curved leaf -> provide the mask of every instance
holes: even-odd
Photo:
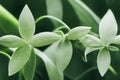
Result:
[[[108,11],[102,19],[99,26],[99,33],[101,40],[104,44],[105,45],[109,45],[111,42],[112,44],[112,42],[117,34],[117,29],[118,31],[117,24],[117,23],[115,19],[114,15],[111,10],[108,10]]]
[[[97,59],[97,63],[98,69],[100,73],[101,76],[105,76],[104,75],[107,71],[110,66],[111,59],[109,51],[105,48],[101,50],[100,51],[98,54]]]
[[[1,45],[11,48],[16,48],[24,44],[25,42],[20,38],[14,35],[7,35],[0,37],[0,45]]]
[[[68,37],[67,35],[68,39],[73,40],[74,40],[78,39],[82,37],[88,33],[90,31],[91,27],[81,26],[80,27],[76,27],[72,29],[68,32]]]
[[[92,35],[86,34],[88,35],[86,35],[80,39],[79,39],[82,44],[86,47],[98,47],[102,46],[102,44],[99,38],[96,37]]]
[[[80,21],[81,25],[92,26],[92,30],[96,32],[98,32],[97,27],[100,21],[99,17],[86,5],[80,0],[69,0],[70,4],[72,5],[74,9],[77,14]],[[87,20],[87,21],[86,22],[86,20]]]
[[[16,73],[22,69],[25,65],[29,59],[30,58],[31,48],[30,46],[26,45],[19,47],[13,54],[9,62],[9,76],[10,76]]]
[[[56,64],[57,68],[61,71],[64,71],[70,62],[72,55],[72,53],[73,51],[71,42],[68,40],[65,40],[61,41],[57,47],[55,55]]]
[[[22,70],[23,74],[25,78],[25,80],[33,80],[35,72],[36,64],[36,56],[34,52],[34,50],[32,50],[31,53],[31,55],[28,61]]]
[[[41,58],[43,60],[47,70],[48,74],[50,80],[63,80],[63,75],[62,74],[64,73],[60,73],[53,62],[43,53],[40,51],[36,49],[34,49],[37,56]]]
[[[85,56],[85,62],[87,62],[87,55],[92,52],[98,50],[100,48],[95,48],[87,47],[85,51],[84,58]]]
[[[39,47],[48,45],[53,43],[57,41],[61,38],[60,36],[54,33],[50,32],[41,32],[43,33],[39,33],[34,36],[33,37],[31,41],[31,44],[36,47]]]
[[[32,14],[30,10],[26,4],[22,11],[19,18],[19,30],[21,37],[25,39],[26,40],[30,40],[34,34],[35,30],[35,22]]]
[[[1,5],[0,6],[0,35],[6,34],[10,34],[19,35],[18,28],[18,22],[16,18],[9,12]]]

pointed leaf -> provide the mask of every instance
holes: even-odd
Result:
[[[20,38],[14,35],[6,35],[1,37],[0,38],[0,45],[7,46],[5,47],[13,48],[18,47],[24,44],[25,42]]]
[[[92,26],[92,30],[96,32],[98,32],[97,27],[100,21],[100,19],[88,6],[81,1],[83,0],[69,0],[70,4],[72,5],[74,9],[77,14],[80,21],[81,25]]]
[[[100,73],[101,76],[104,76],[110,66],[111,59],[109,51],[105,48],[101,50],[100,51],[98,54],[97,59],[97,63],[98,69]]]
[[[116,36],[112,43],[117,44],[119,45],[120,43],[120,35],[119,35],[117,36]]]
[[[56,63],[57,68],[61,71],[64,71],[70,62],[72,55],[72,53],[73,51],[71,42],[68,40],[65,40],[61,41],[57,47],[55,55]]]
[[[34,36],[33,37],[31,41],[31,44],[36,47],[39,47],[48,45],[53,43],[57,41],[61,38],[60,36],[54,33],[50,32],[41,32],[43,33],[39,33]]]
[[[113,14],[111,10],[108,10],[108,11],[102,19],[99,26],[99,33],[101,40],[104,44],[105,45],[109,45],[114,39],[117,33],[118,28],[117,27],[117,23]]]
[[[25,39],[26,40],[30,40],[34,34],[35,30],[35,22],[32,14],[30,10],[27,5],[26,5],[22,11],[19,18],[19,30],[21,37]]]
[[[64,73],[59,72],[55,65],[45,54],[40,51],[36,49],[35,50],[36,55],[42,59],[46,67],[48,73],[49,79],[50,80],[63,80],[63,75],[62,74]]]
[[[85,35],[90,31],[91,27],[81,26],[80,27],[76,27],[72,29],[68,32],[68,39],[73,40],[75,40],[80,38]]]
[[[24,67],[22,71],[23,71],[23,74],[25,78],[25,80],[33,80],[35,72],[36,64],[36,56],[34,52],[34,50],[32,50],[31,53],[31,55],[28,61]]]
[[[92,52],[98,50],[100,48],[95,48],[87,47],[85,51],[84,58],[85,56],[85,62],[87,62],[87,55]]]
[[[109,46],[108,49],[112,51],[119,51],[119,48],[118,48],[114,46]]]
[[[11,58],[9,64],[9,76],[10,76],[16,73],[22,69],[25,65],[29,59],[30,58],[31,48],[30,46],[26,45],[19,47],[14,53]]]
[[[88,34],[86,35],[80,39],[79,39],[82,44],[87,47],[100,47],[102,44],[99,38],[96,37],[92,35]]]

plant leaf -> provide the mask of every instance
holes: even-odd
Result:
[[[1,5],[0,6],[0,34],[3,34],[1,35],[6,34],[10,34],[19,35],[18,28],[18,22],[16,18],[9,12]]]
[[[118,48],[114,46],[109,46],[108,49],[112,51],[119,51],[119,48]]]
[[[98,54],[97,59],[97,63],[98,69],[100,73],[101,76],[105,76],[104,75],[107,71],[110,66],[111,59],[110,55],[109,50],[108,50],[105,48],[104,48],[101,50],[100,51]]]
[[[97,27],[100,21],[99,17],[86,5],[80,0],[69,0],[70,4],[72,5],[74,9],[77,14],[80,21],[81,25],[92,26],[92,30],[96,32],[98,32]],[[87,21],[86,22],[86,20],[87,20]]]
[[[63,15],[63,11],[62,0],[46,0],[47,12],[47,14],[58,18],[62,20]],[[57,22],[53,20],[52,21],[57,28],[59,26],[62,25]],[[55,8],[55,6],[56,6],[56,7]],[[58,6],[60,7],[57,7]]]
[[[114,44],[118,44],[119,46],[120,42],[120,35],[117,35],[113,41],[112,43]]]
[[[30,58],[31,48],[30,46],[26,45],[19,47],[13,54],[9,62],[9,76],[10,76],[16,73],[22,69],[25,65],[29,59]]]
[[[25,42],[20,38],[14,35],[6,35],[1,37],[0,38],[0,45],[1,45],[11,48],[15,48],[20,46],[24,44]]]
[[[43,53],[37,49],[34,49],[37,56],[41,58],[43,61],[46,67],[48,74],[50,80],[63,80],[63,73],[59,72],[54,63]]]
[[[112,42],[114,39],[117,33],[118,28],[117,27],[117,23],[115,19],[114,15],[111,10],[108,10],[104,17],[102,19],[99,26],[99,33],[101,40],[104,44],[105,45],[109,45],[111,42],[112,44]]]
[[[87,55],[92,52],[98,50],[100,48],[95,48],[87,47],[85,51],[84,58],[85,56],[85,62],[87,62]]]
[[[82,37],[88,33],[90,31],[91,27],[81,26],[80,27],[76,27],[72,29],[68,32],[68,39],[73,40],[74,40],[78,39]]]
[[[31,41],[31,44],[36,47],[39,47],[48,45],[53,43],[57,41],[61,38],[60,36],[54,33],[50,32],[41,32],[43,33],[39,33],[34,36],[33,37]]]
[[[30,40],[34,34],[35,30],[35,22],[32,14],[30,10],[26,4],[22,11],[19,18],[19,30],[21,37],[25,39],[26,40]]]
[[[23,74],[25,78],[25,80],[33,80],[35,72],[36,64],[36,56],[34,52],[34,50],[32,50],[31,53],[31,55],[28,61],[24,67],[22,71],[23,71]]]
[[[66,40],[61,41],[57,47],[55,55],[56,64],[57,68],[61,71],[64,71],[70,62],[72,55],[72,53],[73,51],[71,42],[69,40],[65,39]]]
[[[92,35],[88,34],[83,37],[79,39],[82,44],[86,47],[98,47],[102,46],[102,44],[99,38],[96,37]]]

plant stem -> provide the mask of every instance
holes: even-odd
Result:
[[[109,69],[114,75],[118,75],[118,74],[115,69],[111,66],[110,65]]]
[[[0,55],[1,54],[5,56],[9,59],[11,59],[10,55],[2,51],[0,51]]]
[[[22,71],[19,71],[18,80],[23,80],[22,77]]]
[[[36,24],[43,19],[47,18],[55,20],[59,22],[60,23],[69,30],[70,30],[69,26],[66,24],[61,20],[53,16],[47,15],[39,17],[36,21]]]
[[[84,77],[87,73],[93,70],[97,69],[97,67],[93,67],[91,68],[90,68],[82,73],[83,74],[78,75],[75,79],[74,77],[74,80],[80,80],[80,78]]]

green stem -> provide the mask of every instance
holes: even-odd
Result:
[[[0,51],[0,55],[1,54],[5,56],[9,59],[11,59],[10,55],[2,51]]]
[[[111,66],[110,65],[109,69],[114,75],[118,75],[118,74],[115,69]]]
[[[93,67],[91,68],[90,68],[82,73],[83,74],[78,75],[74,80],[79,80],[87,74],[93,70],[97,69],[97,67]]]
[[[23,79],[22,72],[23,71],[19,71],[18,78],[18,80],[23,80],[22,77]]]
[[[47,15],[39,17],[36,21],[36,24],[43,19],[47,18],[55,20],[59,22],[60,23],[69,30],[70,30],[69,26],[66,24],[61,20],[53,16]]]

